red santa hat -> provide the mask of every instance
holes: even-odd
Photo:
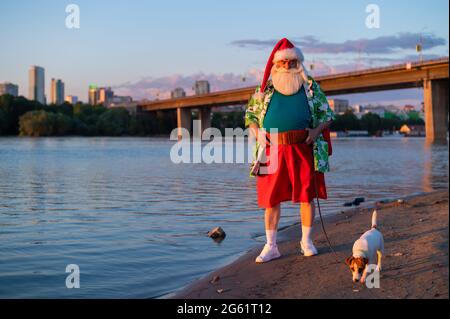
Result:
[[[273,65],[278,61],[283,60],[287,60],[298,59],[301,64],[304,60],[303,54],[300,49],[294,46],[287,38],[283,38],[276,44],[268,60],[265,71],[261,86],[260,92],[264,92],[265,88],[266,88],[267,82],[270,76]]]

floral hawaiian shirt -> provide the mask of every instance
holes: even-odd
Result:
[[[316,81],[312,77],[308,75],[308,83],[303,84],[307,96],[312,118],[312,127],[315,128],[321,123],[327,122],[331,120],[335,120],[335,114],[331,109],[324,93]],[[274,86],[269,82],[264,92],[260,92],[260,86],[257,87],[254,95],[250,98],[245,115],[245,126],[247,127],[252,123],[256,123],[261,129],[271,99],[274,93]],[[328,144],[321,133],[313,144],[315,170],[319,172],[329,172],[329,161]],[[257,157],[257,153],[259,147],[257,142],[254,149],[254,161]]]

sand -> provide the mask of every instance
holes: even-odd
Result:
[[[187,299],[226,299],[230,298],[247,299],[267,298],[272,299],[288,299],[325,298],[350,299],[354,298],[377,299],[431,298],[436,299],[449,298],[448,221],[448,206],[449,194],[447,189],[405,198],[403,204],[396,201],[380,203],[378,210],[379,228],[385,238],[385,253],[379,288],[370,289],[359,283],[352,283],[350,270],[344,263],[345,258],[351,255],[351,251],[354,241],[364,232],[369,229],[373,206],[358,207],[346,210],[325,219],[325,226],[337,256],[330,251],[318,221],[315,225],[315,243],[320,255],[306,258],[300,254],[298,244],[301,234],[301,228],[299,224],[287,228],[280,233],[281,241],[278,246],[283,257],[265,264],[257,264],[253,261],[262,249],[262,245],[253,249],[231,264],[208,275],[175,294],[172,298]],[[218,277],[216,282],[210,283],[214,277]]]

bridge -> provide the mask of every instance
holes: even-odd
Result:
[[[430,141],[446,141],[448,128],[449,100],[448,88],[449,80],[449,62],[448,58],[395,65],[386,67],[374,68],[352,72],[314,77],[328,97],[344,94],[348,94],[422,87],[424,91],[424,103],[426,130],[426,138]],[[236,89],[211,93],[203,95],[197,95],[180,98],[145,102],[139,103],[139,107],[145,111],[155,111],[172,110],[176,111],[178,128],[185,128],[192,131],[192,109],[198,109],[201,131],[211,126],[211,107],[216,107],[233,105],[246,104],[256,88],[254,87]]]

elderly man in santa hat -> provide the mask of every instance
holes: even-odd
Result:
[[[267,243],[260,254],[256,259],[256,263],[264,263],[280,257],[276,242],[278,225],[281,212],[280,203],[290,200],[294,203],[300,203],[302,234],[300,249],[304,256],[312,256],[318,253],[311,236],[315,214],[314,197],[327,199],[324,175],[329,169],[328,157],[331,153],[331,144],[329,136],[329,125],[336,118],[328,104],[326,96],[312,77],[308,75],[303,65],[304,58],[300,49],[285,38],[277,43],[268,61],[261,85],[257,87],[255,93],[250,99],[245,116],[245,125],[250,128],[256,138],[255,159],[252,165],[251,175],[257,177],[257,194],[259,207],[265,208],[265,227]],[[256,159],[263,158],[259,155],[263,155],[267,158],[266,167]],[[270,169],[271,162],[277,164]]]

